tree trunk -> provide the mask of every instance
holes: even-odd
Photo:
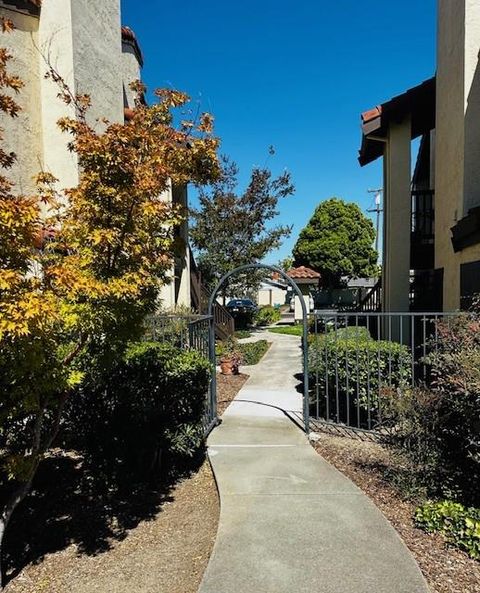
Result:
[[[26,497],[30,489],[36,469],[33,469],[28,480],[20,485],[12,494],[5,504],[0,515],[0,589],[3,589],[5,585],[5,580],[3,568],[3,545],[5,533],[10,520],[13,513],[17,507]]]

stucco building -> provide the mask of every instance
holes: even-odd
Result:
[[[49,63],[63,78],[73,93],[85,93],[91,96],[92,106],[88,115],[91,124],[100,125],[95,120],[105,118],[112,122],[124,122],[135,107],[135,96],[129,84],[140,78],[143,58],[140,46],[132,30],[121,24],[120,0],[0,0],[0,15],[9,18],[16,27],[11,34],[2,36],[2,43],[13,55],[12,68],[25,84],[17,100],[23,106],[19,117],[4,123],[6,149],[16,152],[17,160],[9,175],[19,191],[26,193],[34,191],[34,177],[41,170],[50,172],[58,179],[60,188],[72,187],[78,182],[79,168],[76,155],[67,150],[68,137],[57,126],[58,118],[68,115],[74,117],[74,107],[65,105],[57,96],[59,88],[50,80],[45,78]],[[185,223],[178,231],[185,245],[183,252],[178,254],[171,272],[172,282],[161,291],[162,306],[170,308],[178,304],[190,306],[190,262],[188,242],[188,230]],[[166,200],[187,204],[187,188],[171,188],[164,194]]]
[[[383,156],[384,180],[384,238],[382,282],[383,286],[382,307],[385,311],[432,310],[454,310],[469,306],[473,294],[480,293],[480,76],[479,62],[480,40],[480,3],[476,0],[438,0],[437,53],[436,76],[362,114],[362,141],[359,160],[363,166]],[[416,138],[421,138],[416,167],[411,167],[411,143]]]

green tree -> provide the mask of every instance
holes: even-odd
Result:
[[[275,265],[279,268],[285,272],[286,272],[292,268],[294,263],[294,259],[292,256],[288,256],[283,259],[278,261],[279,262]]]
[[[345,279],[375,276],[378,272],[377,260],[379,255],[372,246],[375,238],[374,226],[371,220],[366,217],[356,203],[348,203],[338,198],[332,198],[321,203],[316,209],[311,219],[301,232],[293,251],[296,265],[305,265],[319,272],[322,276],[322,283],[329,288],[341,287]]]
[[[235,163],[224,157],[220,179],[204,189],[200,189],[199,200],[201,208],[191,211],[193,224],[190,235],[194,246],[198,253],[198,263],[204,281],[208,288],[212,289],[223,275],[239,266],[259,262],[269,253],[280,246],[284,238],[290,235],[292,227],[279,225],[275,226],[269,223],[279,214],[277,208],[279,199],[294,194],[294,189],[288,172],[274,178],[267,168],[254,168],[246,190],[240,194],[236,194],[238,169]],[[246,294],[253,290],[263,274],[249,274],[233,280],[229,285],[231,292]]]

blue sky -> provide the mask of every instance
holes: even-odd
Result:
[[[223,139],[221,151],[237,162],[241,171],[241,181],[245,182],[253,165],[265,165],[269,146],[274,145],[276,153],[267,163],[274,173],[289,169],[296,187],[296,194],[280,203],[279,223],[294,225],[292,235],[279,250],[266,258],[271,264],[290,254],[299,232],[307,222],[317,204],[333,195],[357,202],[364,211],[374,204],[366,189],[381,186],[381,161],[361,169],[356,159],[360,140],[360,113],[432,76],[435,66],[436,0],[371,1],[363,0],[180,0],[173,2],[162,0],[122,0],[123,22],[135,29],[145,56],[144,79],[149,88],[172,87],[188,92],[201,108],[214,114],[217,134]]]

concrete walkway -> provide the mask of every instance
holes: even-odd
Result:
[[[291,419],[301,413],[302,403],[294,376],[301,368],[300,340],[292,336],[267,334],[273,345],[261,363],[248,371],[251,376],[223,416],[223,423],[211,433],[208,441],[209,455],[220,493],[221,511],[216,543],[199,593],[428,593],[428,588],[413,558],[390,524],[368,498],[350,481],[320,457],[309,444],[305,435]]]

